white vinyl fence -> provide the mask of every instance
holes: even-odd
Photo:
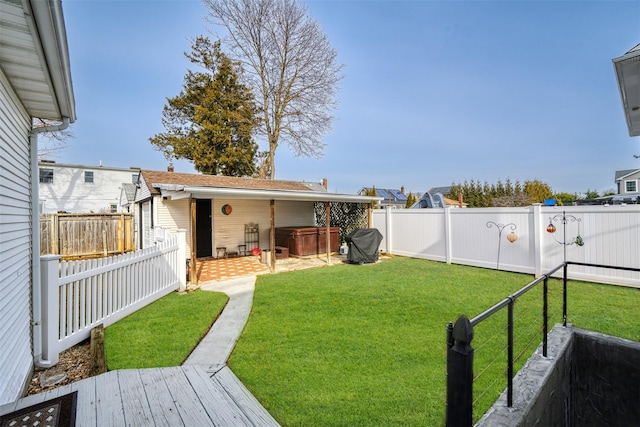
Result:
[[[521,208],[433,209],[419,209],[377,210],[373,212],[373,226],[384,235],[380,249],[391,254],[473,266],[533,274],[538,276],[552,269],[563,262],[565,248],[567,261],[640,268],[640,205],[550,207],[535,205]],[[640,273],[589,267],[570,266],[569,275],[572,279],[640,287]],[[561,244],[573,242],[578,235],[583,239],[585,245]],[[513,231],[518,239],[511,244],[506,237]],[[557,228],[554,234],[547,232],[547,227],[551,222]],[[563,223],[563,213],[567,224]],[[498,249],[500,254],[498,265]]]
[[[99,324],[110,325],[139,309],[175,290],[184,289],[186,284],[186,239],[184,230],[179,230],[177,234],[169,237],[156,245],[138,251],[112,257],[79,261],[60,261],[59,255],[46,255],[41,257],[42,357],[47,363],[56,364],[59,359],[59,353],[90,337],[91,329]]]

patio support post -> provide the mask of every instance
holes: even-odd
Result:
[[[196,237],[196,200],[192,197],[190,198],[191,220],[191,241],[190,250],[191,254],[190,269],[190,281],[194,284],[198,285],[198,279],[196,263],[196,244],[197,246]]]
[[[270,201],[270,269],[273,274],[276,270],[276,261],[275,238],[275,202],[272,198]]]
[[[330,202],[326,200],[325,205],[326,227],[326,250],[327,264],[331,264],[330,258],[330,254],[331,250],[330,243],[331,239],[330,238]]]
[[[367,226],[368,228],[372,228],[373,223],[372,218],[372,209],[373,203],[369,203],[368,205],[367,212]]]
[[[179,291],[183,292],[186,288],[186,229],[178,229],[177,232],[178,248],[177,263],[177,271],[179,287]]]

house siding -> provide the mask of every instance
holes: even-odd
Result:
[[[163,200],[160,198],[156,198],[157,227],[171,234],[175,234],[179,228],[186,230],[187,248],[187,254],[191,253],[190,211],[189,199],[187,198],[176,200]]]
[[[0,69],[0,252],[0,343],[0,401],[0,405],[15,400],[21,395],[30,376],[33,364],[31,334],[31,241],[32,237],[31,224],[31,207],[30,145],[29,141],[30,117],[20,103],[4,75]]]
[[[54,213],[60,211],[75,213],[104,212],[111,212],[111,205],[120,206],[120,199],[123,183],[132,183],[132,176],[139,174],[139,170],[131,169],[76,165],[68,165],[40,162],[39,169],[53,169],[53,183],[39,183],[40,202],[43,207],[43,213]],[[93,176],[93,182],[85,182],[85,172],[91,172]]]
[[[213,229],[213,238],[212,247],[223,246],[229,251],[238,251],[238,246],[245,243],[244,225],[248,223],[257,223],[259,227],[259,247],[266,250],[269,246],[270,212],[270,202],[266,200],[214,199],[212,203]],[[156,226],[169,233],[174,233],[179,229],[187,229],[187,254],[191,253],[190,207],[188,198],[175,200],[165,200],[156,196],[154,206],[157,216]],[[314,224],[314,217],[313,202],[275,201],[275,219],[276,227],[289,226],[308,226]],[[222,207],[228,203],[232,208],[231,215],[222,214]],[[145,229],[145,234],[149,233],[147,223]]]

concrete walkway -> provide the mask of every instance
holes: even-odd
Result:
[[[200,288],[201,290],[222,292],[228,295],[229,299],[219,318],[215,322],[210,330],[182,365],[199,365],[208,372],[213,373],[224,367],[237,341],[245,326],[251,311],[256,280],[256,276],[245,276],[227,280],[203,284]]]

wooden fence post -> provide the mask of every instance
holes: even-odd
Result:
[[[58,255],[45,255],[40,257],[41,269],[41,304],[42,312],[41,319],[42,325],[41,329],[42,333],[42,359],[52,365],[58,364],[59,358],[58,336],[59,320],[59,302],[58,297],[59,261],[62,257]]]
[[[178,247],[177,260],[178,264],[177,267],[177,271],[179,286],[179,291],[186,291],[186,262],[187,258],[186,251],[186,229],[178,229],[177,232]]]
[[[447,394],[446,427],[470,427],[472,423],[473,389],[473,359],[474,351],[470,344],[473,338],[473,328],[468,318],[463,315],[458,318],[453,327],[448,329],[447,374]]]

